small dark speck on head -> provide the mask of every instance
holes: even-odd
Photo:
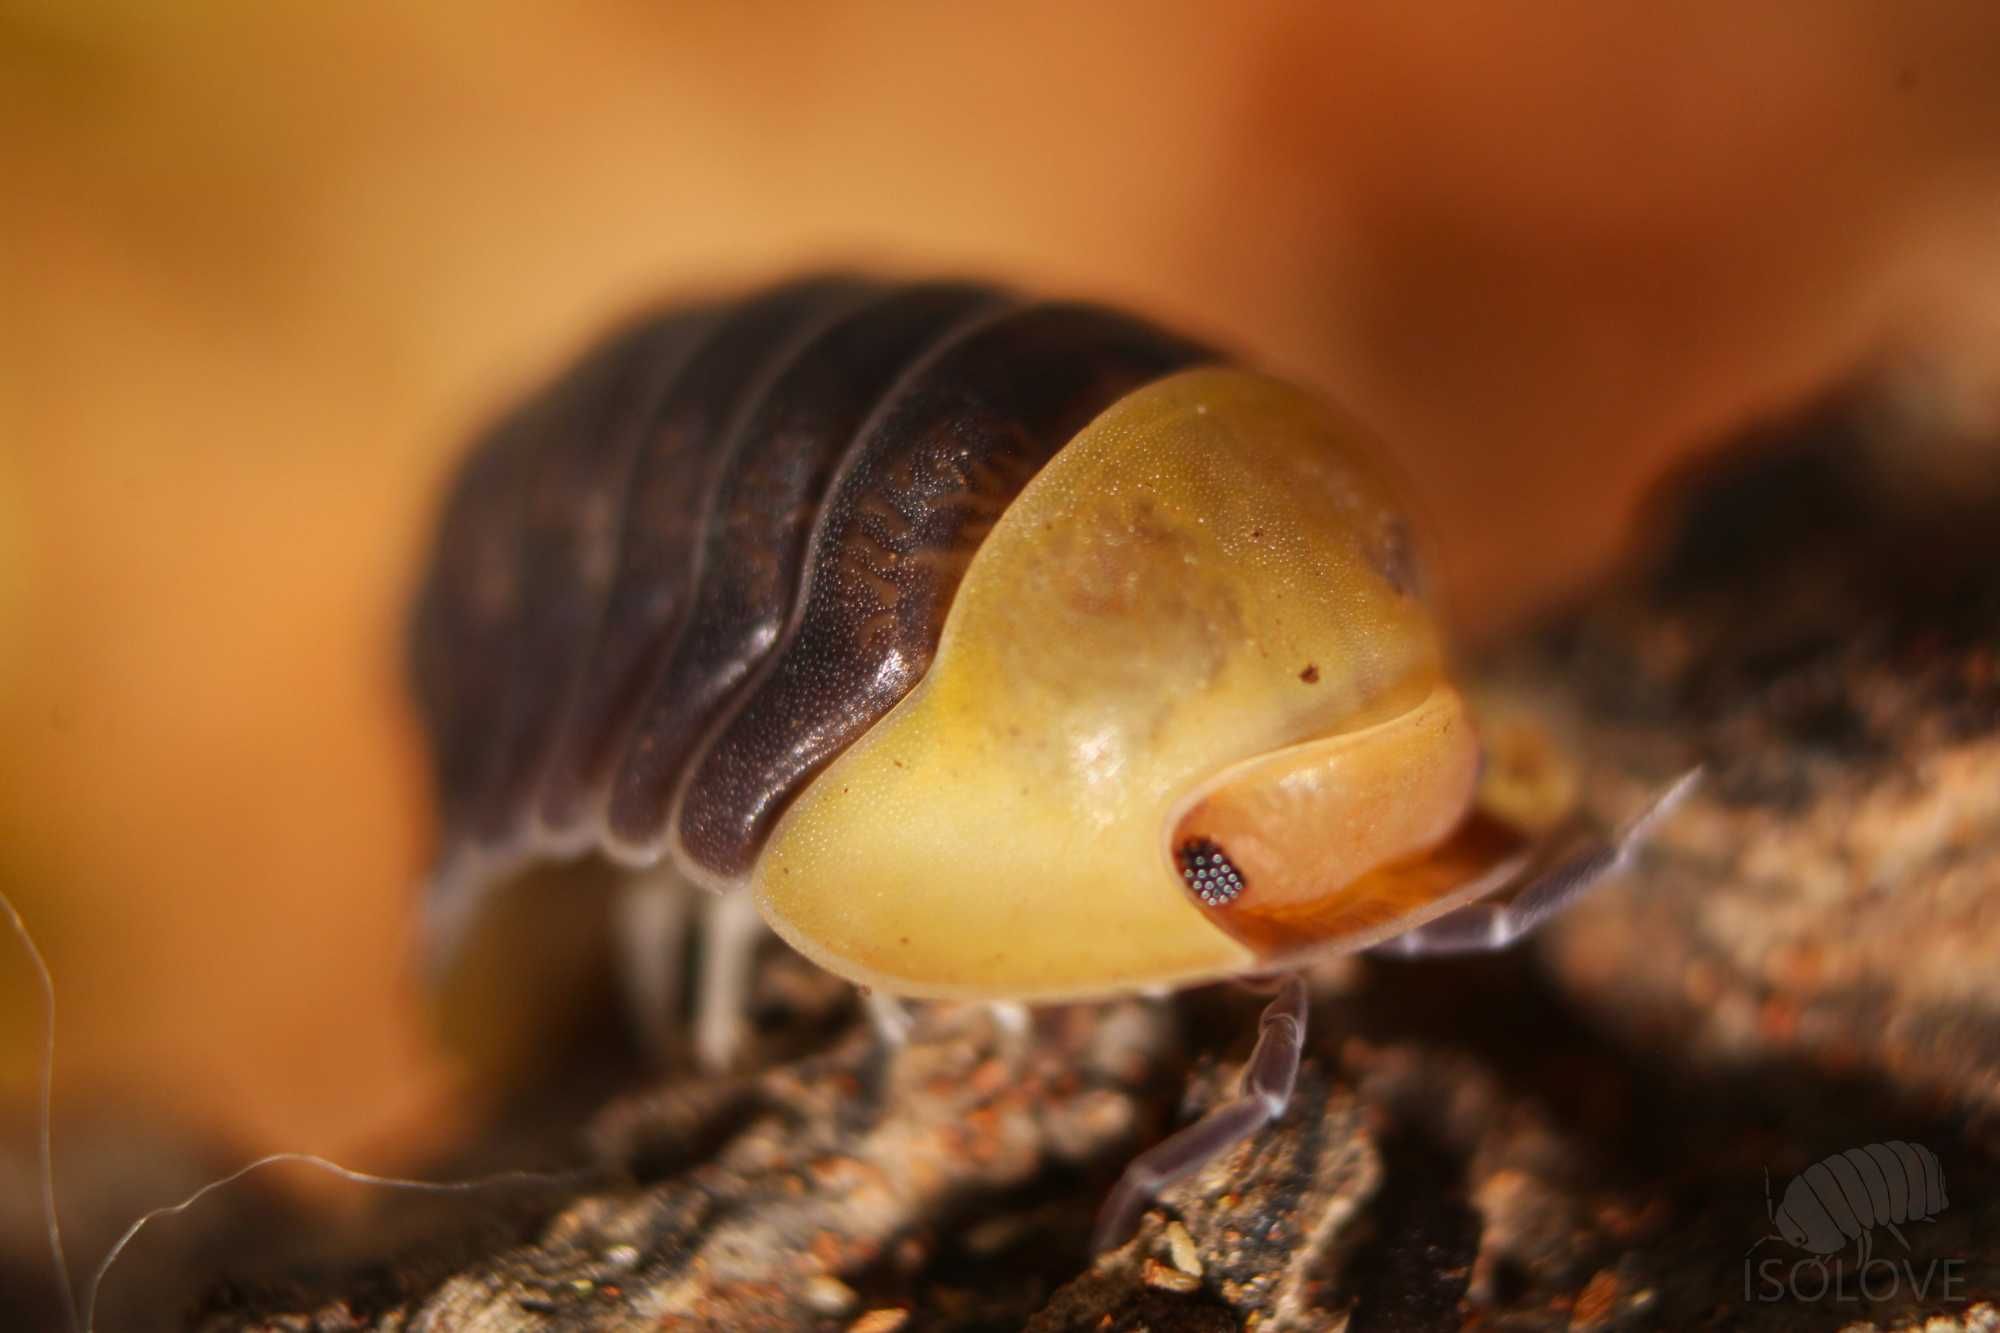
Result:
[[[1320,678],[1320,673],[1315,663],[1308,663],[1299,674],[1299,679],[1306,684],[1316,684]]]
[[[1225,906],[1239,896],[1248,885],[1240,871],[1216,842],[1203,836],[1185,840],[1176,850],[1176,859],[1184,880],[1200,900],[1208,906]]]

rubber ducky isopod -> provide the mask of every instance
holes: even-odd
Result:
[[[630,870],[621,940],[635,1003],[656,1034],[670,1024],[678,943],[692,903],[706,904],[695,1045],[713,1063],[732,1051],[758,916],[804,956],[880,996],[1068,1003],[1246,977],[1276,982],[1239,1095],[1134,1161],[1104,1206],[1099,1244],[1124,1237],[1155,1190],[1284,1112],[1300,1058],[1307,1011],[1301,964],[1364,948],[1416,954],[1503,948],[1622,865],[1694,780],[1680,778],[1622,831],[1564,844],[1493,797],[1489,740],[1455,674],[1423,574],[1422,534],[1375,440],[1310,395],[1145,322],[1090,305],[1030,301],[984,285],[819,278],[630,322],[476,440],[445,505],[413,619],[414,681],[435,767],[441,849],[424,894],[425,946],[441,967],[494,887],[537,862],[596,854]]]

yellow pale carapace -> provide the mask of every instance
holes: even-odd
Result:
[[[1237,369],[1197,369],[1166,378],[1116,402],[1064,447],[1009,506],[966,570],[926,678],[800,794],[766,845],[752,877],[760,910],[789,943],[834,972],[896,994],[1034,999],[1074,998],[1244,973],[1316,944],[1366,944],[1458,905],[1462,878],[1484,864],[1432,853],[1462,840],[1480,753],[1421,588],[1408,515],[1354,427],[1295,389]],[[1209,843],[1224,849],[1246,883],[1234,901],[1204,905],[1189,888],[1176,855]]]

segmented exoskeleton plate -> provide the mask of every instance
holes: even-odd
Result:
[[[1205,358],[1199,347],[1138,321],[1086,305],[1022,303],[986,286],[941,283],[889,286],[822,277],[776,287],[735,304],[651,315],[618,332],[482,435],[462,467],[447,503],[415,618],[413,658],[442,816],[433,912],[456,912],[488,882],[539,857],[596,850],[635,865],[670,856],[686,876],[715,886],[741,880],[790,796],[922,677],[961,573],[1000,511],[1071,434],[1125,392]]]

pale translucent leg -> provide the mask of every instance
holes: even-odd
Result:
[[[879,1042],[892,1049],[905,1045],[910,1039],[915,1020],[908,1006],[896,997],[875,989],[864,989],[863,994],[864,1010]],[[1012,1001],[989,1001],[986,1006],[1000,1032],[1003,1046],[1016,1053],[1025,1046],[1031,1020],[1027,1006]]]
[[[883,1045],[893,1048],[902,1046],[908,1041],[914,1022],[906,1006],[893,996],[874,989],[864,991],[864,1006],[871,1025]]]
[[[992,1001],[987,1005],[994,1022],[1009,1041],[1018,1041],[1028,1033],[1031,1021],[1031,1015],[1026,1005],[1010,1001]]]
[[[1658,823],[1671,814],[1698,782],[1701,770],[1695,768],[1674,782],[1653,803],[1613,838],[1587,847],[1568,859],[1534,875],[1506,902],[1474,902],[1376,946],[1373,953],[1412,957],[1495,951],[1507,948],[1586,895],[1592,889],[1625,870]]]
[[[419,962],[432,986],[443,985],[498,883],[509,868],[494,855],[466,845],[447,856],[423,886],[419,896],[420,912],[418,931]]]
[[[737,891],[714,895],[703,893],[702,942],[695,1017],[695,1051],[698,1062],[706,1069],[721,1070],[730,1066],[739,1054],[748,1029],[746,1017],[754,957],[765,928],[749,892]]]
[[[1128,1239],[1145,1208],[1160,1188],[1194,1173],[1206,1163],[1284,1113],[1290,1101],[1303,1051],[1308,1007],[1308,993],[1302,977],[1289,974],[1278,980],[1277,993],[1261,1016],[1259,1037],[1245,1066],[1238,1094],[1139,1156],[1127,1168],[1099,1211],[1093,1238],[1094,1248],[1100,1252]]]
[[[648,1056],[664,1066],[675,1047],[681,1013],[680,997],[687,918],[692,902],[692,890],[676,876],[665,873],[633,877],[620,886],[612,907],[613,944],[620,981],[636,1031]]]
[[[1033,1019],[1028,1005],[1011,1001],[988,1001],[987,1006],[988,1012],[996,1030],[998,1050],[1012,1069],[1019,1071],[1033,1050]]]

